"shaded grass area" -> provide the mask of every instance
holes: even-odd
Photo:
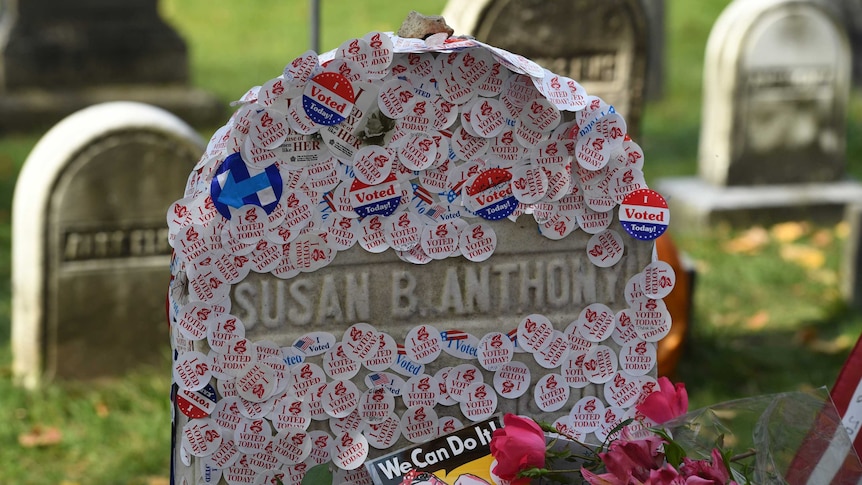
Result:
[[[842,304],[838,289],[845,228],[801,224],[798,228],[739,230],[718,227],[705,234],[689,234],[683,228],[673,227],[678,245],[696,261],[698,273],[695,313],[686,352],[676,372],[689,388],[693,407],[739,397],[832,384],[850,348],[862,329],[862,315]],[[41,134],[0,136],[0,423],[0,483],[166,484],[170,442],[168,392],[170,376],[167,358],[161,368],[141,372],[117,383],[53,384],[31,394],[16,388],[11,383],[10,316],[10,209],[16,174]],[[309,47],[308,3],[303,1],[258,0],[248,3],[219,0],[162,0],[159,5],[164,17],[179,30],[189,44],[193,84],[216,93],[224,102],[238,98],[249,88],[278,75],[284,65]],[[699,133],[703,55],[709,28],[729,0],[705,0],[697,3],[669,0],[667,4],[666,86],[664,99],[647,104],[640,141],[646,155],[648,182],[664,177],[696,174]],[[321,50],[333,49],[345,40],[375,30],[395,30],[411,7],[430,14],[442,11],[445,1],[397,2],[366,0],[358,2],[323,2]],[[848,171],[857,178],[862,178],[862,108],[856,95],[849,106]],[[206,139],[216,127],[197,127]]]

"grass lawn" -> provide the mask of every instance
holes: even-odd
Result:
[[[833,384],[844,358],[862,330],[862,315],[842,304],[838,287],[847,228],[801,221],[772,227],[735,230],[719,226],[705,234],[691,234],[681,227],[672,228],[679,246],[691,256],[698,268],[696,307],[687,351],[676,372],[687,383],[693,407],[739,397]],[[163,368],[142,372],[122,382],[53,385],[29,394],[11,386],[10,317],[10,209],[15,176],[40,134],[0,136],[0,393],[0,484],[167,484],[170,439],[168,397],[170,375],[167,360]],[[278,75],[285,64],[309,47],[308,1],[161,0],[161,13],[188,40],[194,84],[213,92],[226,102],[237,98],[249,88]],[[646,154],[648,182],[667,176],[695,174],[699,131],[703,53],[710,26],[729,0],[690,2],[667,0],[666,86],[664,99],[646,106],[640,141]],[[364,0],[356,2],[322,2],[322,51],[337,47],[342,41],[375,30],[395,30],[411,7],[433,14],[442,11],[445,1],[403,2]],[[862,179],[862,141],[858,136],[862,122],[862,105],[857,94],[851,103],[848,148],[849,172]],[[198,127],[207,138],[215,127]]]

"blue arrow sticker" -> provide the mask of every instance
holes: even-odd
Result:
[[[250,170],[238,152],[228,156],[217,170],[211,184],[211,197],[219,213],[227,219],[231,219],[230,207],[238,208],[244,205],[256,205],[262,207],[267,214],[271,213],[277,205],[283,191],[283,182],[277,167],[274,163],[263,170]]]

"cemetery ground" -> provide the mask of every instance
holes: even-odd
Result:
[[[687,383],[693,408],[738,397],[831,385],[862,328],[862,313],[842,303],[839,287],[847,225],[823,225],[813,221],[798,221],[772,226],[736,229],[720,226],[699,234],[671,225],[677,243],[694,261],[698,270],[694,312],[686,350],[674,377]],[[169,384],[169,345],[166,333],[164,366],[145,369],[121,381],[50,384],[33,393],[14,388],[11,378],[10,321],[10,220],[12,193],[17,173],[41,133],[0,135],[0,394],[0,483],[103,483],[146,484],[167,483],[170,441]],[[308,47],[307,2],[258,1],[253,8],[244,4],[202,0],[163,0],[159,8],[189,43],[193,83],[215,93],[226,102],[237,98],[250,87],[277,75],[285,64]],[[645,171],[649,184],[662,177],[696,173],[704,47],[709,30],[728,0],[701,1],[695,9],[690,2],[667,1],[666,80],[664,99],[646,104],[639,142],[646,153]],[[395,30],[409,7],[378,0],[354,2],[323,2],[321,50],[333,49],[343,40],[375,30]],[[851,175],[862,180],[862,93],[853,92],[848,124],[848,164]],[[426,14],[442,11],[444,0],[422,2]],[[116,327],[104,331],[124,331],[129,322],[115,322]],[[206,139],[216,127],[197,127]]]

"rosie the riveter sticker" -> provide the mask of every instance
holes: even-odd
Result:
[[[623,227],[632,237],[642,240],[654,240],[663,234],[667,229],[670,219],[670,214],[666,200],[656,191],[649,189],[639,189],[626,196],[621,203],[619,211],[619,219]]]

